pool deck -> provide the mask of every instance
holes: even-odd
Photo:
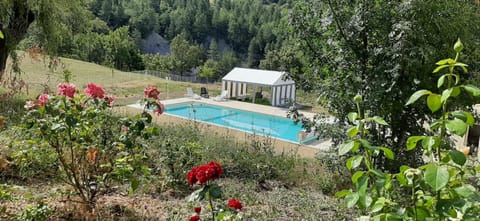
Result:
[[[211,98],[202,98],[198,99],[188,98],[178,98],[176,99],[162,100],[162,103],[167,106],[181,103],[196,102],[214,105],[248,111],[283,117],[286,117],[288,109],[286,108],[275,107],[244,102],[231,100],[221,101],[216,101]],[[284,141],[276,139],[276,144],[282,147],[281,150],[290,149],[298,149],[300,155],[306,156],[308,157],[313,156],[320,150],[328,150],[332,144],[330,140],[321,140],[313,141],[307,144],[301,144]],[[307,117],[312,118],[315,114],[315,113],[299,111]],[[139,107],[138,104],[130,105],[127,107],[137,109],[137,111]],[[240,133],[238,133],[237,137],[245,137],[244,131]],[[219,127],[221,126],[213,126],[208,126],[209,129]],[[169,116],[168,119],[173,118],[179,119],[178,117]],[[169,122],[171,121],[164,119],[163,122]],[[177,120],[173,119],[171,122],[175,122]],[[220,130],[222,129],[217,128],[216,131]],[[161,115],[160,118],[165,116]]]

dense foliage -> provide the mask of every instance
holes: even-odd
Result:
[[[395,153],[399,156],[397,160],[405,162],[419,162],[419,154],[407,153],[402,149],[409,135],[422,133],[424,122],[427,118],[428,109],[421,105],[403,106],[411,93],[420,88],[431,89],[435,87],[432,76],[427,74],[432,68],[432,64],[452,51],[451,46],[459,36],[469,48],[464,53],[464,60],[470,64],[470,70],[474,73],[480,70],[478,60],[480,39],[478,38],[480,31],[479,17],[480,5],[471,1],[462,1],[450,0],[441,2],[417,0],[407,1],[316,1],[298,2],[290,14],[289,23],[290,40],[291,44],[284,46],[281,50],[268,53],[264,65],[288,69],[299,86],[306,90],[319,92],[319,102],[340,119],[340,123],[345,123],[347,114],[352,111],[353,104],[351,98],[358,93],[366,99],[362,104],[362,110],[370,111],[372,115],[383,116],[390,126],[379,128],[371,127],[370,138],[384,145],[392,146]],[[475,78],[471,76],[464,79],[466,82]],[[376,161],[382,163],[386,158],[381,158]],[[464,101],[473,98],[466,96]],[[462,11],[461,17],[457,14]]]
[[[421,89],[411,95],[406,105],[410,105],[426,96],[426,105],[432,113],[438,112],[442,113],[438,119],[433,118],[428,128],[432,136],[410,136],[407,141],[406,150],[413,150],[421,143],[423,153],[426,159],[427,163],[417,168],[404,165],[399,168],[399,173],[394,174],[383,171],[374,165],[371,161],[381,152],[389,159],[394,159],[394,154],[389,148],[373,145],[365,138],[369,131],[365,126],[368,122],[374,122],[386,126],[386,122],[378,116],[371,117],[361,111],[360,106],[362,99],[358,94],[354,99],[357,106],[357,112],[349,113],[349,121],[354,125],[347,130],[351,140],[343,144],[339,150],[339,154],[343,155],[349,152],[356,154],[347,160],[346,165],[348,169],[356,171],[352,177],[352,181],[355,185],[355,191],[345,190],[338,193],[337,197],[344,197],[348,206],[356,205],[365,212],[364,220],[473,220],[478,219],[480,211],[477,177],[478,167],[472,159],[468,157],[468,149],[458,147],[462,152],[454,148],[449,139],[450,135],[463,136],[476,120],[470,112],[461,110],[451,110],[452,99],[459,97],[463,90],[474,97],[480,96],[480,89],[473,85],[465,85],[459,84],[461,75],[467,72],[466,64],[459,62],[459,56],[464,46],[458,40],[454,48],[456,52],[455,58],[444,59],[437,62],[437,68],[433,71],[433,75],[442,74],[438,79],[436,88],[443,89],[438,94],[429,90]]]
[[[158,34],[170,42],[173,50],[175,40],[179,37],[187,42],[182,44],[199,48],[200,58],[196,55],[187,54],[181,56],[197,62],[192,65],[172,61],[171,57],[161,57],[161,61],[163,67],[157,70],[182,73],[202,64],[208,59],[212,59],[207,66],[215,72],[211,77],[224,74],[238,63],[237,57],[243,58],[243,64],[252,67],[257,67],[264,56],[265,51],[278,48],[285,37],[278,27],[282,17],[282,11],[289,8],[289,1],[272,1],[250,0],[243,1],[223,0],[210,1],[206,0],[169,0],[163,1],[105,0],[78,1],[71,5],[59,0],[57,1],[41,1],[35,4],[24,1],[9,1],[2,3],[1,20],[4,24],[5,39],[9,50],[16,49],[19,42],[25,38],[21,48],[48,47],[49,52],[97,63],[124,70],[136,70],[143,69],[145,65],[150,68],[159,68],[150,64],[151,59],[140,60],[140,50],[148,37],[153,33]],[[17,16],[29,15],[21,18],[27,20],[16,26]],[[211,47],[212,43],[217,49],[216,55],[211,54],[212,50],[203,50]],[[19,30],[19,34],[11,34],[12,26]],[[55,19],[45,14],[51,11]],[[221,65],[211,65],[214,60]]]

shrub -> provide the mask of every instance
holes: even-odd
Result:
[[[153,127],[149,127],[152,117],[145,111],[141,114],[131,118],[116,119],[110,111],[114,101],[113,97],[106,94],[103,88],[97,85],[90,83],[84,91],[85,95],[77,95],[77,90],[74,84],[65,83],[58,85],[58,95],[41,94],[35,101],[27,101],[25,107],[29,110],[24,118],[26,135],[31,138],[32,142],[41,146],[46,143],[48,148],[56,153],[56,160],[61,170],[61,180],[73,187],[89,210],[94,208],[97,197],[108,189],[113,181],[130,182],[132,191],[138,187],[139,180],[137,176],[150,172],[143,164],[144,159],[143,148],[139,140],[149,137],[158,131]],[[146,93],[144,98],[145,104],[145,110],[151,106],[161,109],[162,105],[156,96],[151,96],[152,93]],[[150,92],[157,88],[149,88]]]
[[[427,106],[433,113],[440,112],[438,119],[433,119],[428,129],[430,133],[426,136],[412,136],[407,139],[406,150],[414,150],[420,142],[427,163],[417,168],[412,168],[406,165],[401,166],[398,174],[392,174],[375,167],[373,160],[381,155],[393,161],[394,155],[389,148],[375,146],[365,139],[368,131],[364,125],[374,122],[381,125],[388,124],[381,118],[376,116],[372,117],[365,114],[361,109],[362,98],[358,94],[354,99],[357,105],[357,111],[349,114],[349,120],[354,124],[347,132],[351,139],[342,145],[339,149],[339,154],[343,155],[349,152],[357,154],[346,160],[347,169],[356,171],[351,178],[356,190],[343,190],[336,195],[344,198],[349,207],[356,205],[363,210],[365,215],[362,219],[388,220],[477,220],[480,214],[479,194],[477,188],[470,183],[471,178],[477,179],[476,175],[479,168],[474,166],[466,156],[469,152],[462,152],[454,148],[449,140],[451,135],[463,136],[475,120],[470,112],[459,110],[451,110],[449,106],[453,98],[461,96],[462,89],[467,92],[469,96],[480,97],[480,88],[473,85],[460,85],[460,75],[456,73],[457,68],[467,73],[466,65],[458,61],[463,46],[459,39],[454,47],[456,54],[455,59],[448,58],[437,62],[438,67],[432,73],[438,73],[444,69],[448,72],[438,77],[437,88],[444,88],[440,95],[428,90],[420,90],[411,95],[406,105],[411,105],[422,97],[427,95]]]

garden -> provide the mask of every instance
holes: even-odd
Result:
[[[341,0],[143,0],[95,0],[79,1],[57,0],[1,0],[0,5],[0,220],[202,220],[278,220],[445,221],[478,220],[480,213],[479,111],[480,95],[480,2],[476,0],[400,0],[353,1]],[[167,99],[183,97],[187,88],[206,88],[212,98],[223,90],[217,82],[235,66],[286,72],[286,78],[296,82],[296,104],[285,110],[286,117],[301,125],[304,130],[332,143],[331,149],[303,156],[305,145],[286,150],[271,137],[225,129],[222,133],[213,126],[164,114]],[[174,81],[157,76],[199,77],[202,84]],[[143,108],[131,112],[127,105],[138,102]],[[267,99],[257,99],[256,104],[270,105]]]

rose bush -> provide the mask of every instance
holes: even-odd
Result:
[[[187,181],[190,186],[199,185],[202,187],[192,193],[189,199],[191,201],[197,201],[207,199],[209,203],[209,207],[211,211],[211,220],[241,220],[242,218],[240,211],[243,207],[240,201],[234,198],[229,199],[226,204],[221,206],[219,205],[215,206],[213,201],[221,199],[222,195],[222,190],[218,184],[213,183],[213,181],[220,178],[223,173],[223,169],[221,165],[214,161],[212,161],[206,164],[198,166],[194,166],[186,175]],[[195,207],[193,212],[197,213],[189,219],[190,221],[195,220],[195,221],[200,220],[201,207]]]
[[[39,143],[45,143],[56,152],[59,166],[61,171],[59,178],[72,187],[89,209],[94,208],[97,197],[108,190],[113,182],[130,182],[132,192],[138,187],[140,175],[148,174],[150,170],[144,164],[146,156],[143,144],[140,140],[158,134],[158,129],[149,125],[153,119],[148,112],[144,111],[137,116],[125,118],[117,118],[112,111],[114,97],[105,93],[105,90],[100,86],[90,82],[84,90],[84,94],[80,94],[74,84],[68,83],[58,84],[56,95],[42,94],[34,101],[27,101],[25,105],[28,111],[24,117],[24,129],[28,137]],[[146,105],[154,105],[162,107],[157,95],[155,102],[147,101]]]

